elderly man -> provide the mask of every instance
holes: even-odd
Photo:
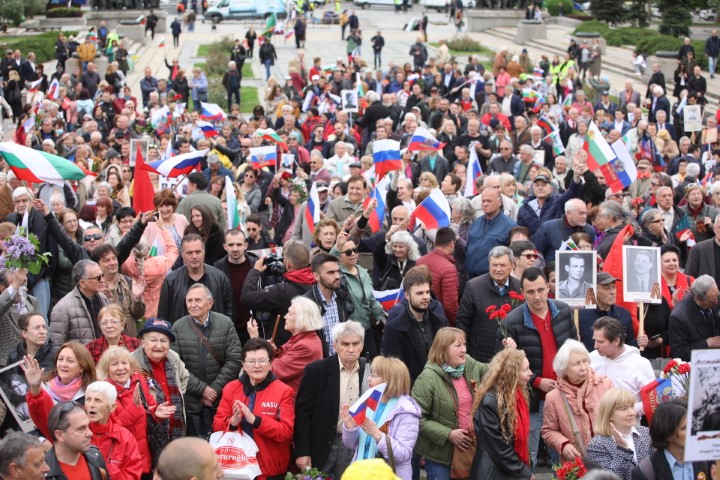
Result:
[[[216,480],[224,477],[224,472],[212,447],[208,442],[202,439],[191,437],[184,437],[173,441],[164,448],[159,458],[154,480]]]
[[[305,370],[297,395],[294,438],[296,465],[302,471],[309,467],[315,467],[335,478],[341,478],[344,471],[353,459],[354,451],[344,446],[342,439],[343,419],[341,415],[341,405],[352,405],[367,390],[370,368],[361,356],[365,331],[360,323],[353,321],[336,324],[330,332],[336,353],[328,358],[311,363]]]
[[[552,187],[550,178],[545,175],[537,175],[533,181],[533,191],[534,195],[528,197],[518,211],[518,225],[527,227],[533,237],[539,229],[542,223],[555,219],[560,218],[562,214],[562,209],[568,199],[575,198],[579,198],[582,193],[581,173],[585,167],[582,165],[576,165],[573,169],[573,178],[566,192],[562,194],[552,194]]]
[[[542,163],[546,168],[551,169],[554,165],[554,152],[552,144],[544,140],[543,139],[545,132],[542,128],[534,124],[530,129],[530,140],[526,143],[534,149],[534,156],[536,159],[536,163]]]
[[[499,175],[488,175],[490,176],[478,177],[483,179],[482,188],[480,194],[471,199],[471,204],[475,211],[476,218],[479,218],[484,215],[482,208],[482,191],[489,189],[500,191],[502,177]],[[502,206],[502,210],[506,215],[514,220],[517,218],[518,211],[517,208],[517,203],[511,198],[501,194]]]
[[[520,160],[515,156],[513,154],[513,146],[511,142],[506,140],[500,141],[499,150],[500,154],[493,157],[490,161],[490,171],[497,175],[504,173],[514,174],[516,164]]]
[[[690,289],[692,291],[676,304],[670,316],[669,333],[670,345],[673,355],[686,361],[690,361],[690,350],[720,348],[720,321],[718,317],[718,299],[719,291],[715,279],[706,274],[696,278]]]
[[[3,438],[0,444],[0,450],[3,454],[0,460],[0,474],[4,480],[45,480],[50,469],[45,460],[45,453],[36,436],[21,432],[11,432]]]
[[[3,268],[0,273],[0,368],[6,366],[8,355],[15,350],[18,344],[24,341],[17,322],[22,315],[39,311],[39,304],[35,298],[27,294],[25,285],[28,272],[23,268],[13,271]]]
[[[232,318],[234,314],[234,302],[232,296],[232,289],[228,277],[220,270],[204,263],[205,255],[205,245],[201,237],[196,234],[188,234],[181,240],[181,253],[184,265],[166,276],[161,288],[158,310],[158,317],[173,323],[188,313],[184,300],[189,289],[192,285],[199,283],[207,287],[213,296],[212,310]]]
[[[667,233],[673,235],[689,227],[689,222],[687,217],[683,211],[678,207],[674,205],[674,193],[671,187],[662,186],[657,188],[655,196],[657,207],[660,211],[661,216],[663,220],[663,225]]]
[[[81,260],[74,265],[72,272],[72,284],[76,286],[55,305],[52,312],[49,333],[49,337],[54,343],[61,345],[67,341],[76,340],[84,344],[100,337],[101,333],[97,320],[100,309],[109,303],[107,297],[102,293],[106,287],[103,277],[101,268],[97,263],[90,260]]]
[[[594,227],[586,223],[588,211],[586,204],[580,199],[575,198],[565,202],[565,214],[560,218],[543,223],[537,231],[533,234],[532,238],[538,251],[545,257],[546,264],[555,261],[555,251],[561,247],[563,241],[567,240],[572,234],[580,232],[585,233],[590,237],[591,243],[594,243],[596,235]]]
[[[528,194],[528,188],[525,186],[529,179],[529,172],[531,167],[535,164],[534,159],[535,159],[533,146],[523,144],[518,147],[520,161],[516,163],[513,170],[513,174],[517,184],[517,188],[520,194],[524,196]]]
[[[504,214],[501,208],[502,204],[500,190],[490,189],[484,189],[482,203],[483,216],[475,220],[470,229],[467,246],[467,254],[465,264],[468,270],[468,277],[471,278],[488,273],[488,254],[493,247],[508,244],[510,230],[517,225],[511,218]]]
[[[513,268],[514,256],[511,250],[504,246],[496,246],[488,253],[489,272],[467,282],[460,304],[456,321],[457,327],[466,332],[467,342],[467,354],[478,361],[488,363],[495,354],[495,334],[497,330],[497,326],[495,322],[489,319],[488,307],[493,306],[499,308],[506,303],[511,303],[510,293],[514,292],[520,294],[521,290],[519,279],[513,278],[510,274]]]
[[[671,116],[670,115],[670,102],[665,94],[664,87],[659,85],[655,85],[652,89],[652,95],[650,112],[649,119],[650,122],[656,122],[656,116],[657,112],[661,110],[665,111],[667,117]]]
[[[237,378],[241,367],[241,344],[233,323],[229,317],[211,310],[214,302],[212,292],[204,285],[197,283],[189,287],[185,296],[186,307],[189,314],[176,321],[172,328],[176,340],[171,347],[182,359],[190,375],[187,390],[184,396],[187,421],[187,435],[205,437],[211,433],[212,422],[218,406],[220,394],[227,383]]]

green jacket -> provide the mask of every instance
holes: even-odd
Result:
[[[458,417],[455,406],[458,401],[457,393],[449,376],[436,364],[428,362],[414,384],[411,395],[421,407],[420,429],[415,448],[417,453],[434,462],[450,466],[453,450],[453,446],[448,439],[450,432],[458,427]],[[487,364],[479,362],[466,355],[464,378],[469,382],[475,381],[478,387],[488,368]],[[470,390],[474,394],[473,385],[469,384]],[[473,412],[467,412],[471,417]]]
[[[366,269],[356,264],[358,271],[358,276],[350,274],[345,267],[340,264],[342,275],[346,282],[350,293],[350,298],[354,308],[354,312],[349,319],[359,322],[366,330],[371,328],[371,318],[384,323],[387,316],[382,306],[376,298],[373,293],[372,281]],[[340,256],[340,252],[334,246],[330,252],[331,255]]]

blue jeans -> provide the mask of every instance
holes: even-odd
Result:
[[[717,63],[717,57],[711,57],[707,56],[708,62],[708,69],[710,74],[713,75],[715,74]]]
[[[40,309],[40,313],[44,315],[47,322],[50,307],[51,303],[51,292],[49,283],[46,279],[42,279],[37,282],[32,289],[31,294],[37,299]]]
[[[378,52],[374,52],[374,67],[377,69],[381,68],[381,51],[376,51]]]
[[[450,480],[450,466],[437,463],[431,461],[426,459],[425,464],[425,469],[427,476],[427,480]]]
[[[532,466],[536,465],[539,447],[540,434],[543,421],[544,400],[540,402],[538,412],[530,413],[530,423],[529,444]]]
[[[266,69],[266,80],[270,79],[271,73],[272,61],[269,59],[268,59],[263,62],[263,63]]]

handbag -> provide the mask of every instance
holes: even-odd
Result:
[[[212,433],[210,437],[209,442],[217,455],[218,461],[224,472],[224,478],[249,478],[254,479],[262,474],[257,457],[258,447],[252,438],[241,430],[233,431],[229,431],[225,430]]]
[[[453,446],[450,469],[450,478],[454,480],[469,479],[471,474],[471,469],[477,447],[477,440],[475,432],[468,432],[471,439],[471,444],[464,452]],[[455,411],[459,411],[459,406],[458,402],[447,384],[445,384],[447,388],[454,405]],[[475,388],[474,384],[471,389],[471,393],[474,399]],[[471,417],[474,412],[471,411]]]
[[[148,443],[151,455],[152,465],[153,467],[157,465],[157,461],[162,450],[166,447],[169,442],[169,422],[165,420],[157,422],[148,411],[148,404],[142,387],[138,385],[140,391],[141,401],[146,411],[147,433]]]
[[[582,456],[586,456],[586,448],[580,431],[575,418],[570,407],[569,402],[566,397],[562,390],[560,393],[562,398],[565,411],[569,419],[573,432],[573,436]],[[558,453],[562,455],[562,451]]]

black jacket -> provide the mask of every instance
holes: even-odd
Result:
[[[543,346],[540,340],[540,336],[533,323],[527,303],[513,310],[507,315],[505,322],[508,336],[516,342],[517,348],[524,351],[529,361],[532,374],[530,384],[532,385],[542,372],[543,364]],[[572,317],[572,312],[567,304],[554,300],[548,300],[551,316],[552,329],[555,337],[558,350],[567,339],[578,339],[577,332]],[[532,413],[538,411],[539,404],[540,390],[533,388],[530,409]],[[504,348],[502,344],[503,336],[499,328],[496,335],[496,353]]]
[[[354,307],[350,298],[350,292],[344,280],[341,280],[341,287],[335,292],[338,310],[339,322],[342,323],[348,320],[354,312]],[[326,312],[323,300],[321,299],[322,295],[317,284],[314,284],[303,296],[311,300],[318,305],[322,317]],[[323,329],[316,331],[321,340],[323,353],[323,358],[329,357],[329,347],[325,338]]]
[[[686,295],[681,301],[677,302],[670,315],[669,326],[669,338],[672,355],[685,361],[690,361],[690,354],[692,350],[701,349],[708,349],[707,338],[720,335],[720,320],[718,320],[718,307],[712,308],[712,314],[713,322],[706,319],[696,302],[693,295]]]
[[[513,442],[506,442],[502,435],[498,409],[496,391],[490,390],[483,398],[474,415],[474,426],[478,441],[477,452],[472,463],[470,480],[481,480],[488,479],[503,480],[531,478],[532,474],[530,467],[522,462],[515,451]]]
[[[53,343],[49,337],[45,344],[41,347],[35,355],[33,359],[37,360],[41,368],[44,368],[46,372],[48,372],[55,368],[55,355],[60,346]],[[23,344],[23,342],[20,342],[14,351],[9,353],[7,365],[11,365],[23,359],[27,353]]]
[[[521,290],[520,280],[509,276],[509,285],[502,297],[488,273],[469,280],[466,286],[459,307],[456,319],[456,326],[466,333],[467,343],[467,354],[480,362],[489,363],[495,353],[495,338],[498,328],[497,322],[489,318],[486,308],[493,305],[499,308],[504,304],[512,302],[509,296],[510,290],[520,294]]]
[[[307,366],[298,390],[295,403],[295,420],[294,437],[295,457],[310,456],[312,460],[311,464],[317,466],[326,464],[332,442],[336,439],[337,420],[339,415],[340,391],[340,364],[337,354],[325,359],[316,361]],[[367,386],[365,370],[365,358],[360,358],[359,362],[360,396],[366,390]]]
[[[388,313],[387,324],[384,331],[382,342],[382,352],[384,356],[396,357],[402,360],[409,369],[412,384],[421,373],[427,362],[427,352],[429,348],[424,346],[417,325],[417,321],[408,310],[408,302],[403,298]],[[441,305],[436,299],[431,299],[429,307],[427,320],[432,332],[433,340],[439,329],[450,326]]]
[[[189,287],[196,283],[202,283],[211,291],[214,301],[211,310],[224,315],[232,319],[234,314],[234,304],[231,286],[228,278],[223,272],[212,266],[204,264],[205,275],[197,282],[189,277],[186,265],[170,273],[169,273],[162,284],[158,309],[158,318],[166,320],[172,323],[188,314],[185,297]]]
[[[92,480],[105,480],[109,478],[107,466],[99,449],[91,445],[89,450],[83,454],[88,466]],[[56,456],[53,448],[46,453],[45,460],[50,469],[46,475],[46,479],[53,480],[73,480],[67,478],[60,467],[59,462]]]

